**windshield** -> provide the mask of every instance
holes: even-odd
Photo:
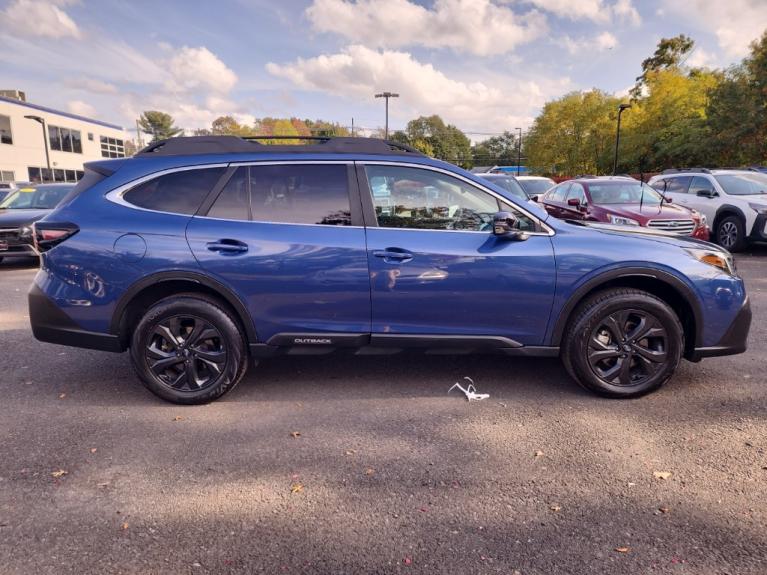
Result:
[[[734,195],[744,195],[767,194],[767,174],[755,173],[741,174],[719,175],[714,176],[727,194]]]
[[[506,176],[507,177],[490,177],[484,178],[509,192],[515,197],[524,200],[529,200],[528,196],[518,182],[514,178]]]
[[[662,201],[662,196],[651,187],[637,182],[628,182],[624,183],[589,184],[589,190],[592,202],[597,205],[610,204],[630,204],[659,205]]]
[[[526,193],[530,196],[543,194],[556,184],[553,180],[545,179],[534,179],[532,180],[519,180],[519,183]]]
[[[75,185],[42,185],[35,187],[26,187],[15,191],[0,203],[0,209],[53,209]]]

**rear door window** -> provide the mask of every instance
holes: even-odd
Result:
[[[696,194],[699,192],[714,192],[714,188],[711,181],[704,177],[695,176],[690,184],[688,193],[692,194]]]
[[[156,211],[190,215],[195,213],[204,199],[217,183],[225,171],[224,167],[218,168],[207,168],[177,171],[151,179],[133,188],[123,195],[123,200],[140,208]]]
[[[656,183],[661,187],[655,186],[652,186],[663,193],[687,193],[692,177],[690,176],[681,176],[683,177],[668,178]]]
[[[351,216],[347,166],[342,164],[282,164],[278,165],[261,165],[241,166],[232,176],[208,212],[207,216],[221,219],[236,220],[249,220],[272,223],[328,225],[351,225]]]

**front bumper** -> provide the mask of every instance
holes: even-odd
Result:
[[[758,214],[749,237],[753,241],[767,241],[767,214]]]
[[[30,321],[33,333],[36,339],[45,342],[77,347],[116,352],[121,352],[125,350],[117,335],[92,332],[83,329],[79,326],[47,297],[37,285],[33,283],[28,295]]]
[[[34,248],[31,242],[31,238],[21,237],[18,229],[0,229],[0,257],[25,257],[29,256],[34,257],[38,256],[37,252]]]
[[[747,342],[752,316],[749,299],[747,297],[743,305],[725,334],[715,346],[695,348],[687,358],[691,361],[697,362],[704,358],[739,354],[747,351]]]

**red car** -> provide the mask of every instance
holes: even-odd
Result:
[[[651,187],[632,178],[615,176],[616,177],[584,177],[566,181],[550,189],[539,201],[549,214],[560,219],[566,219],[603,222],[618,225],[645,227],[692,237],[708,241],[709,233],[706,216],[694,210],[671,204],[670,200],[666,198]]]

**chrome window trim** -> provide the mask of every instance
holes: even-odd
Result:
[[[371,165],[395,166],[429,170],[447,175],[463,181],[469,185],[481,191],[489,194],[499,200],[512,206],[540,225],[547,232],[526,232],[530,236],[555,236],[555,231],[538,217],[529,212],[511,200],[461,175],[445,169],[424,164],[404,162],[388,161],[371,161],[366,160],[356,162],[362,166]],[[476,233],[487,234],[488,232],[469,230],[450,230],[407,228],[387,228],[379,226],[376,229],[405,230],[425,232],[443,232]]]
[[[229,163],[217,163],[215,164],[209,164],[169,168],[145,175],[120,186],[106,193],[105,198],[110,201],[119,205],[133,209],[153,213],[189,217],[195,214],[186,214],[175,212],[169,212],[144,208],[126,201],[123,196],[135,187],[153,179],[178,172],[204,169],[219,168],[227,168]]]

